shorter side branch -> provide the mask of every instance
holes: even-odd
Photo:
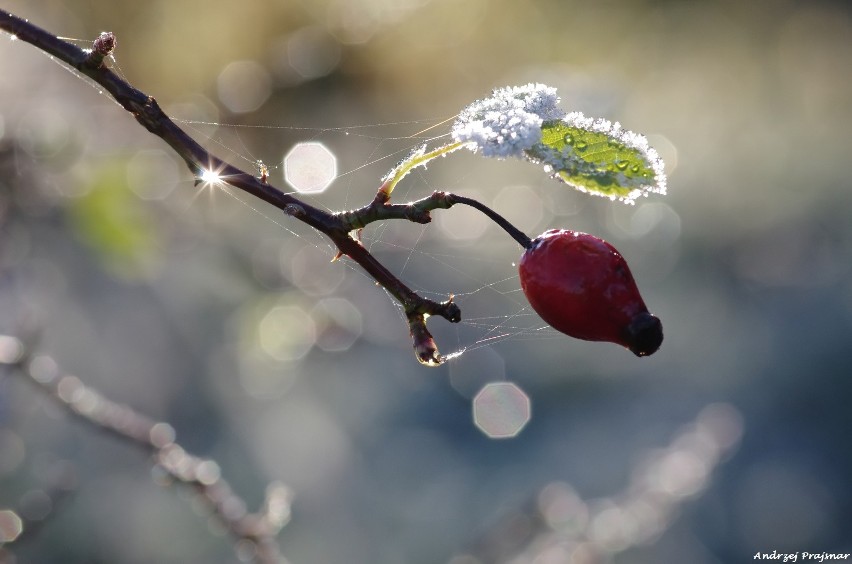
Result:
[[[0,367],[5,367],[23,376],[68,413],[95,429],[106,432],[148,452],[154,460],[157,480],[161,485],[179,483],[192,488],[235,540],[237,549],[241,554],[263,564],[281,563],[282,559],[276,537],[281,528],[289,521],[291,494],[287,487],[279,483],[273,483],[268,486],[264,506],[258,513],[249,513],[244,502],[221,476],[220,468],[215,461],[194,456],[188,453],[176,442],[174,429],[167,423],[156,421],[128,407],[109,400],[74,376],[63,373],[51,357],[42,355],[33,356],[19,338],[0,334]]]
[[[380,190],[375,199],[368,205],[358,209],[336,214],[340,221],[344,223],[349,230],[361,229],[370,223],[392,219],[403,219],[422,224],[431,222],[431,211],[437,209],[448,209],[456,204],[468,205],[483,213],[503,229],[524,248],[528,248],[531,244],[530,238],[506,219],[489,207],[475,199],[455,194],[439,191],[419,200],[405,204],[389,204],[389,196]]]

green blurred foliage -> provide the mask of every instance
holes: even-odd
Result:
[[[80,237],[98,253],[107,267],[117,274],[133,275],[156,246],[155,224],[150,217],[150,212],[131,191],[127,184],[126,160],[116,160],[111,162],[100,163],[87,181],[86,192],[81,196],[70,200],[67,210],[72,227]]]

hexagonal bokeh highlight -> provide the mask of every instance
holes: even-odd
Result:
[[[0,545],[13,542],[18,538],[23,531],[23,521],[16,513],[10,510],[0,510]]]
[[[531,417],[531,406],[529,398],[517,385],[509,382],[492,382],[483,387],[473,400],[473,415],[476,426],[491,439],[511,438],[517,435],[529,421]]]
[[[217,90],[220,101],[233,113],[244,113],[253,112],[260,108],[268,99],[272,92],[272,84],[270,75],[263,66],[254,61],[244,60],[233,62],[227,65],[218,76],[217,83]]]
[[[300,193],[318,193],[324,191],[333,181],[337,175],[337,161],[335,156],[324,144],[317,142],[304,142],[298,144],[290,150],[284,158],[284,173],[285,181]]]
[[[291,361],[300,359],[305,356],[314,345],[316,338],[316,330],[313,321],[308,313],[298,306],[280,305],[272,308],[261,318],[258,327],[258,335],[260,348],[271,357],[280,361]]]

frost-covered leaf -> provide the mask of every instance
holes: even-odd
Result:
[[[650,192],[665,193],[666,183],[663,163],[654,149],[649,147],[645,137],[623,129],[618,122],[588,118],[581,113],[572,113],[561,120],[547,122],[542,125],[541,141],[533,146],[526,152],[529,157],[544,164],[555,177],[582,191],[629,202]]]

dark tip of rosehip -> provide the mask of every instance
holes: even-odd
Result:
[[[633,317],[626,330],[626,339],[628,347],[634,354],[640,357],[651,355],[658,350],[663,340],[662,322],[655,316],[647,312],[641,312]]]

